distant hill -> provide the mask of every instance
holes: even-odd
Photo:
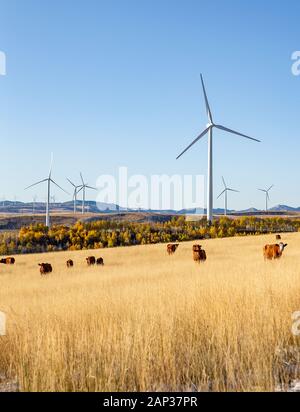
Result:
[[[253,208],[244,209],[246,210],[241,210],[240,213],[255,213],[259,212],[259,210],[255,208],[251,207]]]
[[[284,212],[282,211],[289,212],[300,212],[300,207],[291,207],[287,205],[277,205],[271,208],[270,207],[270,211],[274,211],[277,212],[279,211]]]
[[[0,202],[0,213],[26,214],[31,213],[41,213],[45,212],[45,207],[46,207],[44,202],[30,202],[8,201]],[[126,209],[113,204],[90,201],[86,200],[85,203],[85,207],[86,211],[91,213],[108,212],[125,211]],[[53,211],[62,212],[72,212],[74,207],[73,201],[67,201],[69,202],[57,203],[51,203],[49,208]],[[78,199],[77,204],[77,208],[79,212],[82,208],[82,201]]]
[[[171,209],[169,210],[132,209],[127,209],[114,204],[91,201],[85,201],[86,213],[99,213],[106,214],[127,212],[136,213],[134,212],[145,213],[152,213],[169,215],[202,214],[206,215],[206,209],[201,208],[197,209],[184,209],[177,211]],[[38,202],[34,203],[32,202],[8,201],[0,202],[0,214],[20,214],[24,215],[45,213],[45,202]],[[67,201],[69,202],[57,203],[50,203],[50,209],[52,212],[63,213],[73,213],[73,201]],[[277,205],[269,209],[270,213],[300,213],[300,207],[293,207],[286,205]],[[251,214],[262,214],[266,212],[252,207],[244,210],[228,210],[228,214],[240,215]],[[224,215],[224,208],[215,208],[212,212],[216,215]],[[82,208],[82,200],[77,200],[77,209],[79,213]]]

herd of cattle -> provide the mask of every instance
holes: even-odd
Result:
[[[93,266],[95,265],[104,266],[104,261],[102,257],[98,258],[95,258],[94,256],[90,256],[86,258],[86,262],[88,266]],[[51,273],[52,273],[53,269],[51,264],[49,263],[39,263],[38,265],[40,268],[40,273],[41,275],[45,275]],[[15,263],[15,258],[13,257],[5,257],[7,258],[0,259],[0,263],[8,265],[14,265]],[[74,260],[70,259],[66,261],[66,265],[69,269],[70,268],[74,267]]]
[[[194,261],[200,263],[200,262],[204,262],[206,259],[206,253],[204,249],[202,249],[202,246],[197,244],[198,245],[193,245],[192,252],[193,250],[193,257]],[[173,255],[176,251],[179,245],[180,244],[168,244],[167,247],[167,251],[168,255]]]
[[[86,258],[86,261],[88,266],[92,266],[97,265],[104,266],[104,261],[102,257],[98,258],[95,258],[94,256],[90,256]],[[41,275],[45,275],[52,272],[53,269],[51,264],[47,263],[46,263],[37,264],[40,266],[40,271]],[[67,268],[71,268],[74,267],[74,261],[71,259],[70,259],[66,261],[66,264]]]
[[[283,252],[287,245],[282,242],[274,244],[268,244],[264,246],[263,251],[264,260],[269,259],[267,260],[277,259],[281,257]],[[206,261],[207,257],[206,253],[202,246],[198,244],[192,246],[192,252],[193,260],[198,263]],[[88,266],[92,266],[97,265],[102,266],[104,265],[104,261],[102,257],[96,259],[93,255],[86,258],[86,262]],[[38,265],[40,268],[40,274],[43,275],[50,274],[53,270],[51,263],[39,263]],[[178,243],[174,244],[167,244],[167,252],[169,256],[173,255],[176,251],[179,245]],[[7,257],[0,259],[0,264],[15,265],[15,257]],[[70,259],[66,261],[66,266],[71,269],[74,265],[74,261]],[[276,234],[276,240],[281,240],[281,236]]]
[[[281,257],[283,252],[287,245],[282,242],[274,244],[268,244],[264,246],[263,251],[264,260],[269,259],[267,260],[277,259]],[[207,258],[205,250],[203,249],[201,245],[197,244],[198,245],[193,245],[192,249],[193,255],[193,260],[198,263],[205,262]],[[167,253],[172,256],[176,251],[179,245],[180,244],[167,244]],[[281,236],[276,234],[276,240],[281,240]]]

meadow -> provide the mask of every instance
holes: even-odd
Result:
[[[287,382],[290,378],[286,365],[297,362],[300,339],[291,333],[292,313],[300,309],[300,233],[282,234],[282,238],[288,245],[281,260],[266,263],[262,256],[262,247],[267,243],[275,243],[275,235],[253,236],[206,240],[200,241],[209,256],[204,264],[195,264],[192,259],[192,242],[182,242],[174,256],[167,256],[165,244],[125,247],[87,251],[61,252],[16,256],[16,266],[0,265],[0,308],[7,316],[7,336],[0,336],[0,374],[18,381],[22,391],[231,391],[274,391],[280,378]],[[105,267],[87,267],[85,259],[88,255],[103,256]],[[50,262],[53,266],[53,273],[44,278],[39,275],[38,262]],[[67,270],[65,263],[68,258],[74,259],[75,267]]]

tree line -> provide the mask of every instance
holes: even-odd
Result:
[[[207,225],[206,218],[195,221],[189,221],[183,216],[170,218],[167,222],[149,222],[145,223],[102,220],[90,222],[78,222],[72,226],[58,225],[49,228],[42,224],[31,225],[22,228],[17,232],[8,232],[0,233],[0,255],[34,253],[53,251],[108,248],[121,246],[142,245],[160,243],[165,243],[227,237],[251,235],[269,233],[291,232],[300,231],[300,219],[274,217],[270,218],[248,217],[242,217],[235,219],[223,217],[215,220],[212,225]]]

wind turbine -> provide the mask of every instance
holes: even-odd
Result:
[[[253,138],[235,131],[224,126],[215,124],[213,120],[212,115],[207,96],[204,84],[203,77],[201,73],[201,80],[204,97],[208,119],[208,123],[206,127],[197,138],[191,142],[177,157],[178,159],[197,142],[208,133],[208,184],[207,207],[207,220],[210,224],[213,219],[213,130],[214,128],[233,134],[255,141],[260,142],[259,140]]]
[[[50,169],[48,177],[29,186],[24,189],[26,190],[40,184],[44,182],[47,182],[47,189],[46,208],[46,223],[45,223],[48,228],[50,228],[50,218],[49,211],[51,194],[50,192],[51,186],[51,182],[63,191],[68,194],[68,192],[67,192],[52,179],[52,170],[53,156],[51,156],[51,162]]]
[[[268,211],[268,200],[270,200],[269,193],[269,191],[275,186],[273,185],[271,186],[267,189],[257,189],[260,191],[264,192],[266,196],[266,214]]]
[[[82,185],[79,187],[82,187],[78,190],[77,194],[78,193],[82,190],[83,190],[82,205],[82,214],[86,213],[85,212],[85,201],[86,189],[89,188],[87,189],[98,190],[95,188],[90,186],[86,183],[85,183],[81,172],[80,171],[80,176],[82,181]]]
[[[32,214],[34,214],[35,210],[35,205],[37,200],[37,196],[35,196],[37,195],[33,196],[32,210]]]
[[[74,214],[76,214],[77,210],[77,194],[82,188],[82,185],[75,185],[71,180],[67,178],[68,182],[74,187],[73,197],[74,207]],[[80,190],[78,190],[79,188]]]
[[[218,199],[224,194],[225,194],[224,199],[225,197],[225,204],[224,211],[224,215],[227,216],[227,192],[229,191],[233,192],[237,192],[237,193],[240,191],[227,187],[227,186],[225,182],[223,175],[222,178],[223,184],[225,189],[221,192],[217,199]]]

